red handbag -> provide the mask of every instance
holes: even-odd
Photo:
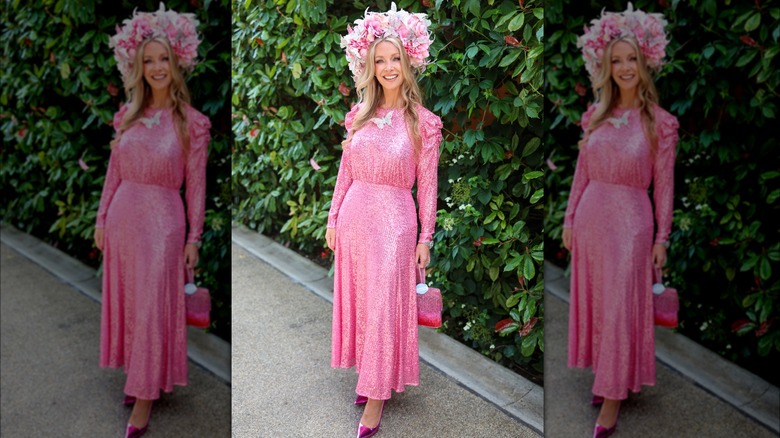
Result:
[[[442,300],[441,291],[437,288],[427,286],[425,279],[425,272],[423,268],[418,268],[418,272],[419,282],[416,287],[418,323],[420,325],[435,328],[442,326]]]
[[[665,287],[662,282],[661,270],[656,268],[654,271],[654,283],[652,288],[653,292],[654,317],[655,325],[671,328],[677,327],[678,323],[679,300],[677,290],[674,288]]]
[[[211,299],[208,289],[194,285],[194,273],[192,269],[186,269],[186,278],[187,282],[184,287],[186,311],[186,324],[200,328],[206,328],[210,326],[210,322]]]

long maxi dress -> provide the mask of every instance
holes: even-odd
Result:
[[[119,143],[112,150],[97,217],[96,228],[104,228],[104,260],[100,367],[123,368],[127,376],[124,393],[142,399],[158,399],[160,390],[171,393],[174,385],[187,385],[186,317],[183,288],[184,280],[184,243],[200,241],[204,221],[206,169],[210,122],[207,117],[188,106],[186,115],[191,148],[185,160],[174,125],[172,109],[147,109],[142,120],[135,122],[121,135]],[[128,106],[124,106],[114,117],[114,126],[117,131]],[[180,190],[186,180],[186,216]]]
[[[419,156],[415,156],[402,111],[378,109],[375,120],[368,122],[352,134],[352,123],[358,108],[357,104],[345,117],[345,126],[353,138],[343,153],[328,219],[328,228],[336,228],[334,298],[332,329],[332,367],[355,367],[358,374],[356,393],[374,399],[390,399],[392,389],[401,393],[406,385],[419,385],[418,336],[415,285],[415,251],[417,242],[431,242],[435,224],[437,189],[437,167],[442,124],[439,117],[418,105],[419,125],[422,146]],[[417,237],[417,214],[411,192],[416,179],[421,231]]]
[[[572,229],[571,300],[569,317],[568,366],[582,368],[591,366],[594,374],[593,394],[612,399],[626,399],[629,391],[639,392],[642,385],[655,385],[654,325],[652,293],[652,245],[667,242],[672,223],[674,166],[678,124],[676,118],[656,105],[654,109],[658,148],[654,160],[650,154],[650,144],[642,128],[639,109],[615,109],[612,116],[589,134],[580,150],[563,226]],[[597,105],[592,105],[582,117],[581,127],[586,128]],[[652,181],[653,187],[653,206],[647,193]]]

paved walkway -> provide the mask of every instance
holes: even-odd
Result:
[[[779,402],[777,389],[725,361],[695,344],[687,344],[687,351],[673,350],[676,344],[687,340],[667,329],[657,328],[657,357],[675,356],[667,360],[676,370],[657,359],[657,384],[653,387],[645,387],[641,393],[631,395],[622,405],[615,437],[637,437],[682,438],[686,437],[727,438],[743,437],[750,438],[777,437],[780,429],[777,407]],[[549,438],[591,436],[599,409],[590,405],[593,376],[590,369],[570,369],[566,367],[568,315],[568,279],[561,276],[560,270],[546,264],[545,327],[545,436]],[[755,408],[749,413],[763,418],[774,430],[750,417],[728,402],[714,395],[724,385],[731,384],[744,392],[745,401],[737,402],[740,409]],[[712,369],[719,370],[728,369],[729,374],[703,379]],[[763,385],[762,389],[751,392],[751,386],[757,387]],[[733,399],[741,396],[734,393],[727,395]],[[695,380],[702,381],[701,387]]]
[[[4,437],[122,437],[131,410],[121,404],[125,379],[122,371],[98,368],[101,305],[3,243],[0,247],[0,334],[0,434]],[[190,361],[188,386],[176,388],[172,394],[164,394],[153,408],[148,437],[229,437],[231,424],[230,385]]]

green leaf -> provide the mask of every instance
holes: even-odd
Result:
[[[532,257],[524,257],[523,266],[523,277],[528,280],[534,279],[535,274],[535,268]]]
[[[531,204],[535,204],[537,202],[543,197],[544,193],[544,188],[539,188],[541,189],[537,189],[531,197],[529,201]]]
[[[544,176],[544,173],[541,171],[532,171],[524,173],[523,178],[528,181]]]
[[[758,28],[761,22],[761,16],[760,12],[757,12],[751,16],[746,22],[744,27],[745,31],[746,32],[750,32]]]
[[[518,13],[509,23],[508,28],[509,32],[514,32],[521,28],[523,26],[525,17],[523,13]]]
[[[772,272],[770,261],[768,257],[761,257],[759,272],[760,279],[767,281],[771,276]]]

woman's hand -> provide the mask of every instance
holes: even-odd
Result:
[[[325,237],[328,248],[332,250],[333,251],[335,251],[335,246],[336,242],[335,240],[336,236],[336,232],[335,228],[327,228]]]
[[[564,247],[569,251],[571,251],[572,232],[572,228],[564,228],[562,234],[562,238]]]
[[[104,229],[102,228],[95,228],[94,237],[95,245],[101,252],[103,251],[104,237]]]
[[[193,269],[197,264],[199,257],[198,253],[199,251],[197,245],[190,243],[186,243],[184,250],[184,254],[185,264],[188,269]]]
[[[418,267],[423,269],[427,267],[430,261],[430,248],[426,244],[418,243],[416,248],[416,252],[415,256]]]
[[[655,267],[660,269],[665,265],[667,257],[667,249],[665,245],[661,243],[657,243],[653,245],[652,253],[653,263]]]

